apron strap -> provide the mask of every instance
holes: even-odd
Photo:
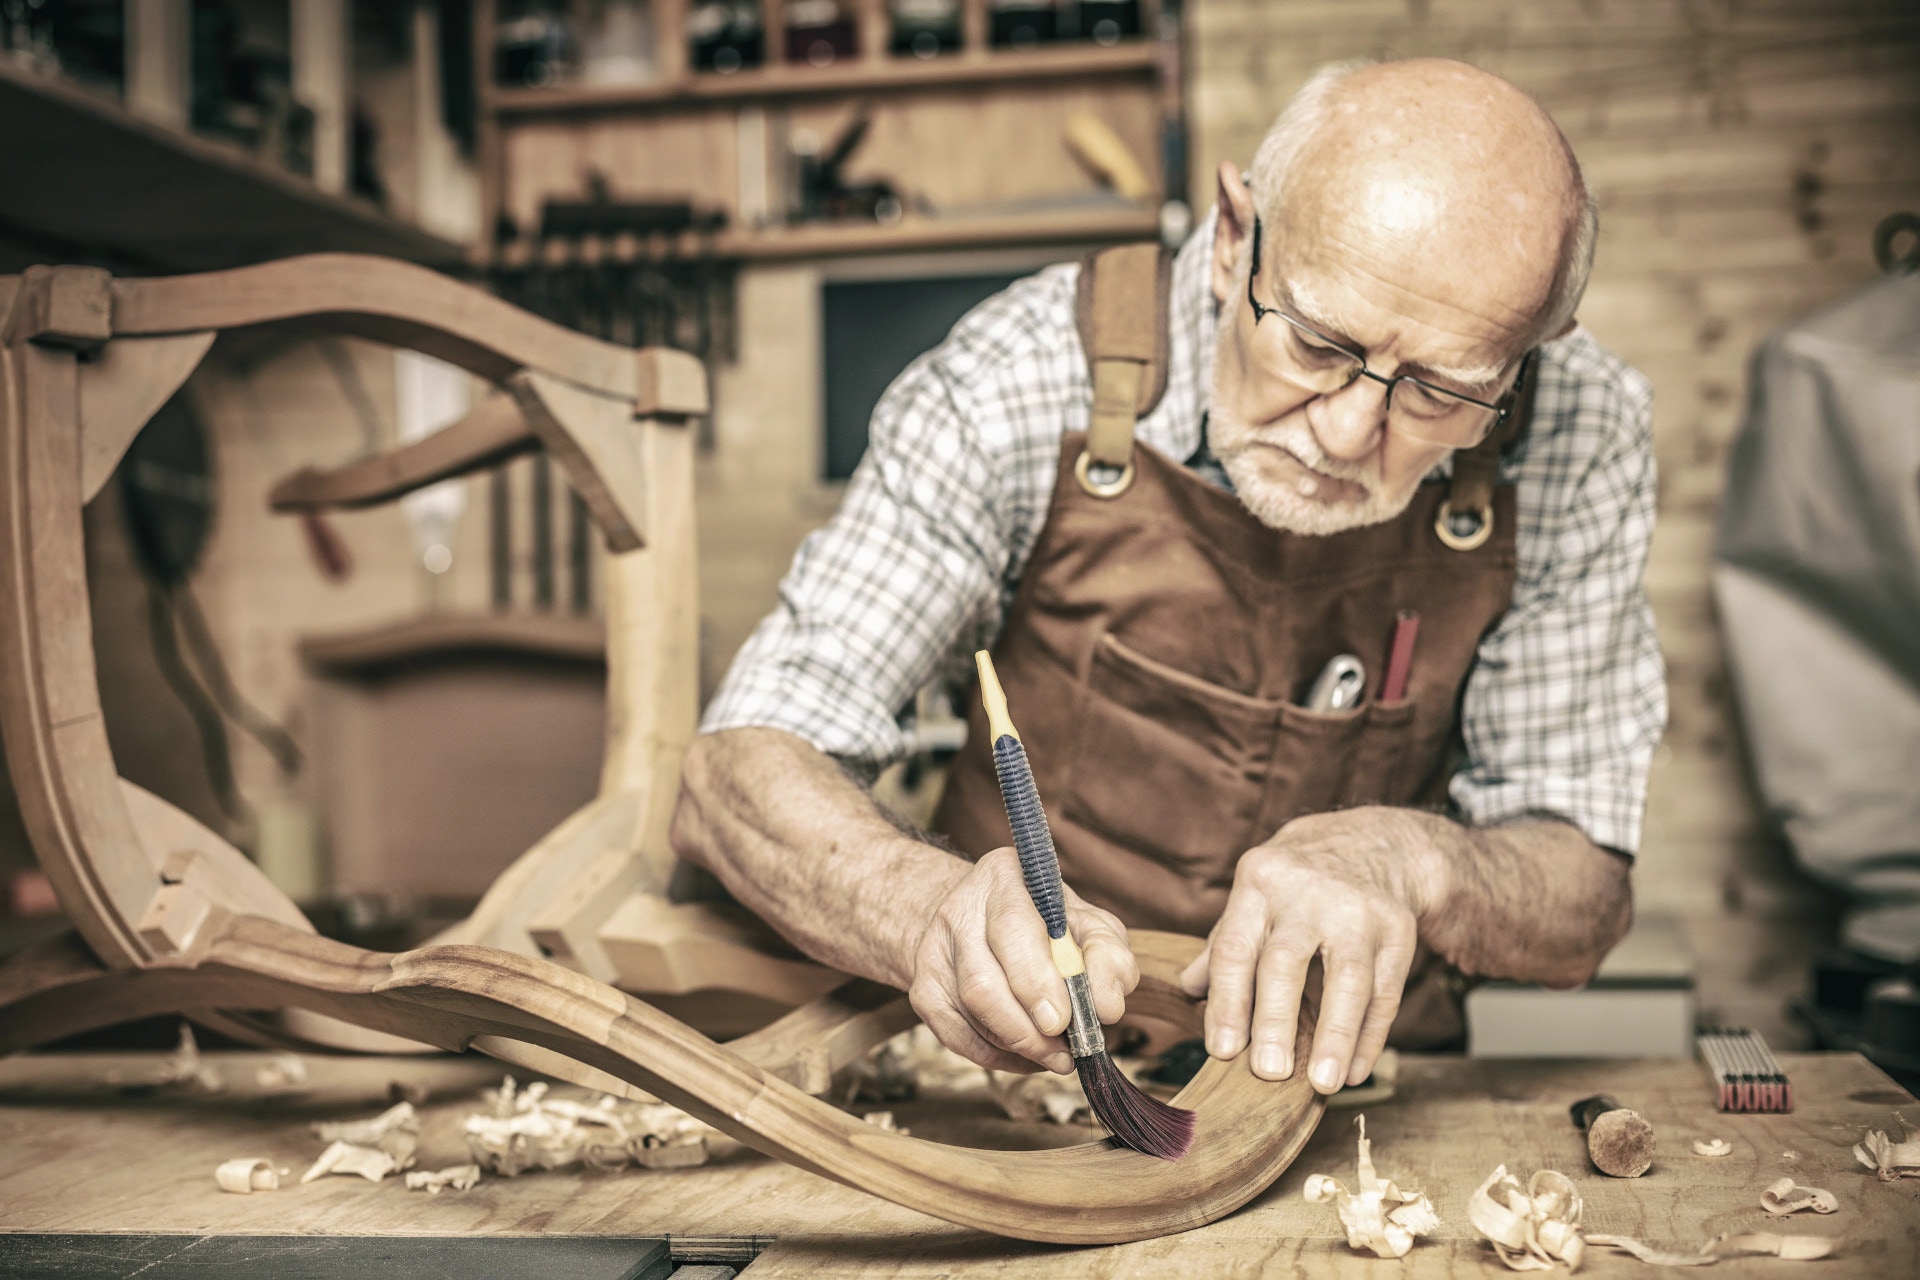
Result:
[[[1088,492],[1101,497],[1116,497],[1130,485],[1133,475],[1133,433],[1136,420],[1152,410],[1164,392],[1167,378],[1170,257],[1157,243],[1121,246],[1096,253],[1084,259],[1076,293],[1075,320],[1094,386],[1087,444],[1076,465],[1076,475]]]
[[[1471,551],[1485,544],[1492,536],[1494,523],[1492,503],[1503,451],[1525,434],[1530,424],[1536,389],[1537,352],[1529,352],[1511,395],[1513,403],[1507,420],[1476,447],[1454,453],[1451,480],[1447,496],[1438,507],[1434,528],[1442,543],[1455,550]]]

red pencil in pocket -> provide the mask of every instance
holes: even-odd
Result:
[[[1389,658],[1379,698],[1382,703],[1396,703],[1405,698],[1409,680],[1412,656],[1419,626],[1419,617],[1415,612],[1403,610],[1398,613],[1390,644]]]

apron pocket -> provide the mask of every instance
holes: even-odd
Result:
[[[1258,840],[1267,839],[1295,817],[1358,805],[1384,802],[1396,783],[1415,711],[1410,700],[1387,705],[1369,701],[1359,708],[1341,713],[1319,713],[1291,704],[1283,706],[1258,826]]]
[[[1255,835],[1269,752],[1284,703],[1253,698],[1205,681],[1133,651],[1105,633],[1096,641],[1082,703],[1064,813],[1074,822],[1119,845],[1206,883],[1228,883],[1237,860],[1259,837]]]

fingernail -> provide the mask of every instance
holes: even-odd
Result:
[[[1321,1059],[1312,1068],[1311,1077],[1313,1083],[1320,1091],[1330,1093],[1340,1085],[1341,1077],[1339,1066],[1331,1057]]]
[[[1064,1052],[1058,1052],[1046,1058],[1046,1064],[1049,1069],[1057,1074],[1065,1075],[1073,1071],[1073,1063],[1070,1055]]]
[[[1051,1002],[1043,999],[1034,1006],[1032,1015],[1038,1028],[1049,1035],[1054,1034],[1061,1029],[1058,1012]]]
[[[1209,1040],[1209,1054],[1215,1058],[1227,1059],[1233,1057],[1238,1050],[1237,1037],[1231,1031],[1221,1030],[1215,1032]]]
[[[1278,1046],[1266,1046],[1259,1051],[1256,1064],[1258,1074],[1266,1078],[1277,1080],[1287,1078],[1291,1072],[1291,1065],[1288,1054]]]

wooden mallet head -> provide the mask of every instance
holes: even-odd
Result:
[[[1573,1103],[1569,1113],[1576,1127],[1585,1132],[1591,1162],[1603,1173],[1616,1177],[1639,1177],[1651,1167],[1655,1151],[1655,1139],[1652,1126],[1636,1112],[1625,1108],[1610,1095],[1600,1094]]]

